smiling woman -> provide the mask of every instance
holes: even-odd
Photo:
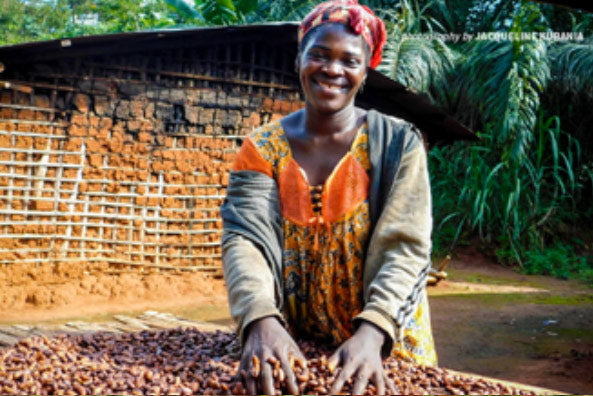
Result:
[[[357,92],[366,78],[368,61],[368,51],[365,50],[366,44],[361,37],[351,32],[349,28],[343,24],[333,23],[320,26],[308,34],[308,39],[301,49],[297,58],[297,67],[299,71],[300,81],[307,103],[313,109],[320,112],[331,113],[347,107],[352,103]]]
[[[313,338],[338,348],[329,361],[330,367],[342,366],[329,394],[339,394],[346,381],[353,380],[353,394],[361,394],[370,381],[378,394],[391,393],[391,385],[382,372],[382,356],[395,355],[424,364],[435,365],[436,361],[425,289],[426,276],[430,265],[431,203],[425,152],[418,129],[405,121],[355,107],[354,98],[366,79],[368,68],[379,64],[386,34],[383,24],[369,9],[351,1],[328,1],[319,5],[303,21],[299,30],[299,50],[296,63],[305,100],[305,108],[254,131],[244,143],[236,158],[221,215],[224,221],[223,262],[232,315],[237,320],[243,348],[241,370],[248,393],[274,394],[272,368],[267,362],[278,360],[286,373],[289,390],[296,395],[299,391],[289,357],[304,358],[293,338]]]

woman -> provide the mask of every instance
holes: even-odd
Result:
[[[261,374],[257,379],[248,375],[244,380],[248,393],[273,394],[272,368],[266,362],[272,355],[282,363],[290,391],[296,395],[298,391],[288,356],[303,357],[293,337],[314,338],[339,347],[329,361],[331,367],[343,367],[329,394],[338,394],[348,379],[354,380],[353,394],[361,394],[370,380],[374,383],[379,394],[385,394],[386,384],[382,368],[382,358],[394,353],[422,364],[436,364],[425,290],[425,280],[430,264],[431,203],[425,151],[418,131],[407,122],[353,106],[355,95],[364,83],[368,68],[379,65],[385,38],[384,24],[368,9],[351,0],[322,2],[305,18],[299,29],[299,51],[296,64],[306,102],[305,108],[257,130],[246,139],[236,158],[225,202],[221,210],[224,222],[223,263],[232,315],[237,320],[244,353],[239,367],[250,374],[251,356],[256,355],[263,364]]]

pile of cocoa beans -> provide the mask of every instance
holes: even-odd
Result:
[[[160,330],[120,334],[101,332],[85,335],[60,335],[52,338],[34,337],[23,340],[11,347],[0,350],[0,394],[17,395],[87,395],[107,394],[158,395],[162,394],[203,395],[246,394],[238,374],[240,347],[234,334],[221,332],[207,333],[192,328]],[[384,365],[387,375],[392,379],[397,394],[534,394],[500,384],[451,374],[444,369],[414,365],[398,359],[386,359]],[[292,362],[301,394],[327,394],[340,368],[330,371],[327,362],[332,350],[303,341],[300,346],[307,358],[306,362],[296,360]],[[286,377],[279,364],[272,358],[267,361],[273,368],[277,394],[286,394]],[[257,356],[253,358],[252,375],[259,375]],[[373,384],[369,384],[365,394],[373,394],[375,389]],[[348,394],[352,383],[348,383],[342,393]]]

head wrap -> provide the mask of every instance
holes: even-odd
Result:
[[[342,23],[352,28],[356,34],[361,35],[369,46],[371,53],[370,67],[374,68],[381,63],[383,47],[386,41],[386,35],[385,26],[382,20],[373,13],[368,7],[358,4],[357,0],[333,0],[324,2],[319,4],[304,18],[299,27],[298,34],[298,42],[300,43],[305,35],[311,30],[316,27],[326,23]]]

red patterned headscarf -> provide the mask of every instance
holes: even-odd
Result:
[[[371,53],[370,67],[374,68],[381,63],[383,47],[386,41],[386,33],[383,21],[372,12],[368,7],[358,4],[357,0],[333,0],[318,4],[304,19],[299,26],[298,35],[298,42],[300,43],[305,35],[312,29],[325,23],[341,23],[351,27],[355,33],[360,34],[370,47]]]

